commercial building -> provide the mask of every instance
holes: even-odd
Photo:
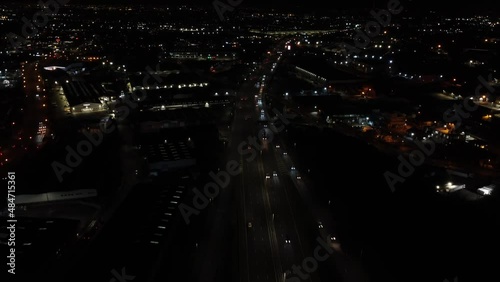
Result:
[[[194,158],[193,147],[191,143],[180,141],[171,141],[165,140],[165,143],[155,144],[143,145],[142,149],[145,153],[149,165],[149,169],[152,173],[159,172],[163,172],[187,168],[196,165],[196,159]]]

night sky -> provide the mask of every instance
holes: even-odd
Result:
[[[243,0],[241,7],[276,8],[276,9],[299,8],[306,11],[325,10],[325,9],[338,10],[352,9],[363,10],[370,10],[374,7],[382,8],[387,6],[388,0],[359,0],[339,1],[331,0],[327,1],[323,0],[288,0],[284,1],[252,0]],[[495,13],[500,11],[494,1],[486,0],[464,1],[464,5],[457,1],[451,2],[424,0],[414,1],[416,0],[401,0],[401,5],[406,8],[405,12],[419,14],[423,12],[434,10],[445,14],[468,14],[478,12],[486,12]],[[146,5],[165,6],[180,5],[184,4],[189,5],[193,5],[212,6],[213,0],[70,0],[69,4],[84,4],[88,3],[99,4],[131,4]],[[34,3],[39,2],[34,0],[20,0],[14,2],[19,3],[19,2]],[[0,0],[1,4],[13,1]],[[227,0],[218,0],[224,2]]]

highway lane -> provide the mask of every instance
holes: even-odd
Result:
[[[282,273],[277,236],[272,223],[272,212],[269,199],[265,192],[264,187],[265,174],[262,168],[258,166],[257,158],[251,156],[260,156],[260,149],[256,146],[250,145],[252,151],[248,150],[249,138],[257,138],[258,128],[256,124],[254,97],[259,91],[254,87],[255,81],[247,81],[240,90],[235,117],[232,128],[232,136],[229,145],[230,155],[229,159],[235,159],[240,161],[242,173],[232,179],[230,187],[234,190],[239,207],[237,215],[237,222],[239,254],[239,269],[234,271],[239,273],[240,281],[281,281]]]
[[[273,209],[273,224],[275,227],[278,239],[279,252],[282,264],[280,271],[282,276],[286,270],[291,269],[292,265],[299,263],[299,258],[303,258],[300,240],[296,235],[296,228],[294,220],[288,213],[287,207],[290,205],[287,198],[283,196],[279,176],[272,176],[272,178],[267,181],[265,188],[270,196]],[[263,161],[262,166],[264,169]]]
[[[304,237],[299,230],[309,227],[302,223],[298,223],[296,219],[296,213],[301,211],[296,205],[294,199],[289,196],[287,190],[290,189],[288,183],[288,172],[285,167],[279,165],[274,158],[275,149],[271,146],[270,151],[263,156],[264,161],[268,170],[276,172],[277,176],[273,176],[268,182],[268,188],[273,196],[273,205],[276,211],[275,222],[280,235],[281,254],[285,259],[283,265],[285,271],[292,269],[292,265],[301,265],[302,260],[307,257],[304,248]],[[290,243],[284,241],[288,239]],[[309,279],[305,281],[311,281]]]
[[[292,265],[301,265],[304,259],[311,256],[316,245],[310,231],[314,228],[315,222],[303,212],[303,205],[296,196],[289,195],[288,191],[295,188],[290,178],[288,169],[284,163],[276,160],[274,147],[275,142],[250,144],[249,138],[258,138],[258,134],[262,127],[257,121],[261,116],[262,106],[256,105],[258,100],[265,91],[268,78],[264,82],[264,86],[255,89],[256,82],[261,80],[265,73],[269,79],[271,65],[275,60],[267,59],[268,63],[262,64],[256,76],[258,80],[249,80],[242,85],[238,94],[234,121],[231,130],[231,137],[228,145],[227,160],[239,160],[242,174],[232,177],[229,189],[222,189],[219,197],[226,199],[218,202],[216,210],[223,210],[229,205],[227,195],[233,192],[238,206],[235,216],[238,251],[238,262],[235,266],[233,277],[237,277],[242,282],[262,282],[273,281],[280,282],[285,280],[284,272],[292,269]],[[195,264],[200,266],[198,281],[215,281],[217,271],[221,266],[221,247],[227,247],[228,242],[223,240],[223,236],[216,235],[222,230],[223,222],[230,220],[227,213],[214,212],[209,217],[216,217],[205,242],[209,246],[200,251],[200,260]],[[311,278],[307,278],[303,281],[320,281],[314,272]],[[271,176],[273,171],[279,174],[275,177]],[[271,179],[266,179],[266,174],[270,174]],[[284,241],[290,239],[290,244]]]
[[[248,131],[252,124],[252,120],[246,120],[248,108],[243,109],[243,104],[241,111],[236,111],[234,121],[231,130],[231,139],[228,144],[226,161],[239,161],[243,173],[236,176],[232,177],[230,184],[227,188],[221,189],[218,197],[216,206],[209,218],[215,218],[209,228],[209,233],[205,241],[206,247],[201,250],[201,259],[195,264],[201,269],[198,281],[215,281],[217,270],[226,262],[222,261],[222,248],[225,248],[229,242],[221,234],[224,224],[230,221],[234,213],[230,208],[233,199],[232,194],[233,192],[237,198],[244,197],[250,202],[244,212],[242,206],[238,205],[240,216],[237,216],[238,242],[239,254],[243,260],[239,262],[240,268],[238,277],[244,281],[272,281],[270,280],[264,280],[265,275],[261,275],[259,271],[252,271],[249,269],[265,269],[273,262],[264,258],[272,258],[267,248],[260,248],[261,241],[257,239],[257,246],[250,246],[249,249],[256,250],[264,259],[258,261],[247,259],[247,246],[239,242],[246,242],[245,236],[253,237],[253,233],[247,235],[248,221],[244,214],[251,214],[250,218],[256,222],[261,218],[262,202],[252,194],[247,193],[248,188],[257,185],[254,180],[246,177],[254,168],[250,166],[246,160],[247,156],[238,153],[238,149],[239,145],[247,141],[251,135]],[[257,231],[256,236],[261,237],[268,236],[265,232],[261,233]],[[246,94],[252,86],[246,86]],[[253,207],[261,207],[255,211]],[[257,223],[256,226],[261,225]]]
[[[299,264],[300,260],[304,258],[304,254],[301,244],[301,240],[297,234],[297,228],[288,198],[280,188],[279,177],[271,175],[274,170],[272,163],[268,164],[270,159],[268,155],[272,146],[264,140],[251,148],[258,152],[256,159],[244,165],[243,175],[243,181],[241,188],[245,190],[240,201],[244,211],[245,222],[253,223],[239,239],[247,244],[243,249],[248,252],[239,259],[248,262],[246,266],[248,275],[247,281],[284,281],[284,271],[294,264]],[[245,126],[248,136],[257,137],[261,127],[256,121],[260,118],[262,107],[255,107],[258,100],[266,86],[259,89],[252,88],[243,98],[241,110],[247,120],[251,117],[252,125],[238,124],[239,120],[235,120],[235,127]],[[266,174],[272,178],[267,179]],[[288,238],[292,243],[287,243]],[[272,262],[266,262],[270,258]]]
[[[279,172],[278,166],[272,155],[272,142],[267,143],[264,139],[257,147],[258,154],[257,159],[250,162],[244,166],[242,187],[246,190],[240,200],[244,212],[245,221],[251,221],[252,225],[240,238],[240,242],[246,239],[247,256],[244,255],[239,259],[250,262],[246,265],[248,274],[247,281],[284,281],[284,273],[294,265],[301,265],[302,260],[306,257],[306,253],[312,254],[312,249],[303,242],[305,235],[299,235],[300,226],[295,220],[294,210],[297,205],[291,204],[286,189],[280,182],[280,177],[285,176],[281,167],[280,175],[273,176],[273,171]],[[246,116],[251,115],[253,122],[253,126],[245,127],[250,136],[258,136],[258,132],[263,128],[255,122],[261,115],[261,107],[254,106],[263,91],[261,87],[260,91],[255,89],[249,93],[243,101],[242,111]],[[271,255],[272,261],[272,269],[269,263],[264,263]],[[245,126],[238,124],[239,120],[235,120],[235,127]],[[310,252],[304,251],[305,247],[311,250]],[[263,147],[262,154],[260,154],[261,145]],[[269,180],[266,175],[270,176]],[[254,95],[258,95],[256,99]]]
[[[307,210],[316,220],[315,224],[318,228],[317,234],[323,240],[328,243],[334,250],[332,256],[333,260],[327,261],[332,269],[336,269],[336,272],[341,274],[342,281],[368,281],[369,279],[359,259],[347,255],[343,252],[341,241],[338,241],[336,221],[329,209],[329,205],[336,203],[326,199],[318,199],[311,190],[314,185],[312,180],[308,178],[308,174],[294,170],[287,173],[286,183],[287,189],[293,189],[297,191],[297,195],[304,204]],[[274,153],[274,157],[279,166],[286,167],[290,167],[294,166],[294,159],[296,159],[293,148],[288,148],[285,142],[281,142],[277,139],[275,143],[280,145],[280,149],[276,149]],[[299,173],[302,179],[296,178]],[[322,228],[319,228],[319,222],[321,222]],[[286,156],[282,153],[287,152]],[[330,239],[334,236],[335,240]]]
[[[271,251],[273,258],[274,268],[274,272],[276,281],[280,281],[283,272],[281,255],[279,252],[279,248],[280,242],[284,242],[282,240],[278,241],[279,236],[276,231],[275,223],[276,207],[272,206],[272,199],[270,196],[270,188],[269,181],[266,174],[262,159],[262,154],[258,160],[257,164],[259,173],[256,177],[263,177],[261,176],[266,175],[263,183],[261,179],[262,184],[258,186],[262,194],[262,200],[263,198],[267,227],[268,225],[268,232]]]
[[[279,274],[280,263],[278,259],[275,234],[271,223],[272,217],[272,212],[263,192],[263,187],[265,175],[259,168],[256,162],[260,152],[259,148],[249,144],[249,138],[257,139],[257,133],[254,100],[254,96],[257,92],[251,81],[242,94],[240,103],[241,105],[240,115],[236,117],[233,127],[238,133],[233,140],[237,147],[243,144],[247,146],[240,146],[246,151],[241,155],[243,167],[240,186],[237,183],[235,189],[241,189],[240,209],[244,210],[242,219],[237,222],[245,227],[243,233],[240,233],[239,242],[245,246],[242,248],[247,254],[240,254],[240,260],[248,261],[246,265],[242,264],[247,270],[242,272],[247,274],[246,281],[275,281]]]
[[[243,249],[248,253],[240,255],[240,259],[248,262],[246,265],[247,281],[282,281],[283,274],[282,259],[280,252],[280,242],[284,242],[277,233],[274,223],[274,211],[271,203],[272,199],[270,196],[266,187],[266,174],[261,157],[261,145],[259,141],[259,144],[250,146],[252,151],[258,156],[244,165],[243,176],[243,182],[240,188],[244,190],[242,197],[239,201],[244,211],[244,220],[239,220],[239,222],[246,222],[247,228],[244,233],[239,235],[239,242],[246,244]],[[255,96],[261,94],[263,88],[257,89],[253,87],[254,83],[252,80],[242,95],[242,99],[241,111],[244,115],[244,119],[235,120],[234,127],[245,129],[241,141],[248,140],[248,137],[254,138],[258,138],[258,132],[260,129],[256,122],[259,116],[259,112],[254,105],[256,101]],[[251,227],[247,224],[251,222]],[[240,281],[246,281],[241,278]],[[260,74],[256,77],[260,78]]]
[[[289,209],[280,211],[287,222],[279,228],[281,234],[288,234],[291,240],[294,236],[297,243],[291,248],[294,252],[287,251],[285,247],[281,254],[288,258],[288,266],[284,269],[291,270],[290,261],[297,265],[301,265],[304,258],[311,256],[316,245],[311,245],[310,236],[310,230],[316,229],[315,234],[330,245],[336,251],[332,254],[333,259],[326,262],[329,267],[342,275],[343,281],[368,281],[368,277],[364,271],[360,262],[355,259],[344,254],[337,238],[337,231],[335,221],[329,210],[328,206],[332,202],[321,201],[309,190],[313,183],[308,180],[306,184],[305,178],[297,179],[298,171],[290,169],[294,164],[286,147],[285,142],[281,142],[279,134],[273,134],[269,157],[265,153],[263,157],[270,172],[274,171],[278,172],[278,177],[274,177],[271,181],[277,193],[274,197],[276,207],[282,206],[281,199],[285,199]],[[265,107],[266,94],[261,96],[265,118],[271,121],[272,109]],[[318,272],[311,274],[310,280],[319,282]],[[267,132],[278,132],[272,123],[268,125]],[[299,257],[301,261],[293,260],[294,256]],[[336,238],[332,242],[332,237]]]
[[[219,197],[230,191],[234,191],[239,207],[236,215],[238,251],[238,268],[233,271],[238,274],[239,281],[254,282],[273,281],[280,282],[285,280],[284,272],[292,269],[292,265],[301,265],[304,258],[312,256],[314,248],[318,245],[313,245],[314,240],[310,235],[311,227],[315,225],[307,215],[297,215],[304,209],[298,199],[286,192],[294,187],[286,168],[284,164],[275,159],[272,146],[275,142],[260,142],[250,145],[252,151],[248,150],[249,138],[257,138],[262,125],[256,123],[260,116],[262,107],[256,106],[257,100],[262,97],[266,86],[255,88],[256,80],[249,80],[240,87],[234,122],[232,126],[231,137],[228,147],[228,155],[227,160],[239,160],[241,165],[242,173],[232,178],[229,189],[224,189]],[[199,281],[213,281],[218,263],[207,263],[202,266]],[[219,223],[211,227],[208,244],[216,244],[220,246],[229,243],[217,238],[216,233],[221,231]],[[256,76],[259,82],[264,75],[270,76],[269,66],[277,60],[277,56],[267,59],[268,63],[262,64]],[[202,256],[213,261],[219,261],[221,255],[216,248],[210,248]],[[315,273],[311,278],[304,281],[319,281]],[[218,210],[229,204],[218,202]],[[272,171],[278,171],[278,176],[272,177]],[[271,174],[271,179],[266,179],[266,174]],[[214,222],[225,222],[220,219]],[[256,158],[250,158],[254,153]],[[290,244],[284,241],[290,239]]]
[[[273,177],[268,180],[268,187],[273,200],[272,201],[275,212],[275,223],[278,234],[281,235],[280,254],[283,258],[283,271],[291,271],[294,265],[301,266],[304,259],[313,256],[313,250],[318,246],[315,240],[318,236],[318,226],[314,216],[308,209],[303,200],[298,194],[292,180],[295,175],[291,170],[292,164],[284,164],[287,157],[283,155],[284,150],[275,148],[278,145],[283,148],[278,136],[274,135],[272,142],[272,146],[269,146],[269,151],[263,154],[263,164],[270,173],[276,172],[277,176]],[[316,272],[312,272],[310,276],[302,281],[320,281]],[[290,240],[290,243],[285,243],[286,238]]]
[[[226,161],[239,161],[243,173],[231,178],[230,186],[220,190],[216,206],[210,210],[211,225],[207,229],[208,234],[204,235],[204,246],[200,246],[200,259],[195,264],[194,268],[199,270],[197,281],[204,282],[215,281],[217,272],[226,261],[222,261],[222,248],[227,248],[229,243],[225,236],[220,235],[224,229],[224,225],[231,221],[233,214],[236,220],[237,238],[232,238],[237,240],[239,262],[238,270],[234,270],[235,276],[239,277],[241,281],[275,281],[273,270],[268,268],[273,266],[273,256],[270,251],[269,237],[262,199],[259,194],[253,193],[255,187],[259,187],[263,184],[257,182],[258,177],[251,177],[257,173],[257,168],[248,161],[249,156],[247,153],[241,154],[239,148],[240,144],[247,143],[249,137],[256,136],[254,118],[247,118],[252,114],[253,108],[252,101],[255,89],[252,83],[248,82],[241,87],[239,96],[241,100],[237,102],[234,120],[231,130],[231,136],[227,149]],[[238,202],[238,209],[235,216],[234,211],[230,210],[233,192]],[[252,227],[248,228],[248,222],[252,222]],[[251,244],[246,244],[247,238]],[[241,198],[245,198],[244,202],[240,201]],[[246,203],[245,207],[239,203]],[[253,255],[260,259],[252,258]]]
[[[245,183],[241,186],[245,188],[245,201],[241,203],[246,206],[245,220],[247,220],[246,241],[240,241],[246,245],[247,255],[249,258],[248,270],[249,274],[249,281],[275,281],[278,274],[280,265],[279,258],[277,254],[276,237],[272,223],[272,211],[268,201],[263,190],[263,181],[264,176],[256,163],[252,162],[247,164],[243,172],[245,176]],[[248,228],[248,222],[252,224]]]

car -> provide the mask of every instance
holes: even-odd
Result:
[[[285,242],[286,244],[290,244],[291,242],[291,241],[288,235],[286,235],[285,238]]]
[[[287,152],[283,152],[283,155],[286,156],[287,156]]]
[[[318,221],[318,227],[319,229],[323,229],[324,227],[321,221]]]
[[[276,145],[276,148],[279,149],[280,147],[280,145]]]
[[[296,170],[295,166],[293,166],[292,165],[291,170]]]
[[[276,171],[273,171],[273,177],[277,177],[278,176]]]
[[[249,227],[247,228],[252,228],[252,222],[248,222],[247,226]]]
[[[333,241],[331,242],[337,241],[337,240],[336,236],[332,234],[331,236],[330,234],[330,241]]]
[[[270,179],[271,178],[269,173],[267,173],[265,178],[268,179]]]
[[[297,174],[296,177],[297,180],[301,180],[302,179],[300,174]]]

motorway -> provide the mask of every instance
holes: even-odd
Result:
[[[310,218],[304,213],[299,201],[291,195],[291,190],[295,188],[290,176],[291,167],[284,164],[281,156],[276,154],[276,148],[278,136],[270,131],[270,127],[264,129],[265,123],[257,123],[258,119],[269,119],[263,95],[270,77],[264,79],[264,75],[271,75],[270,65],[275,62],[277,56],[273,56],[268,63],[262,66],[263,74],[256,77],[263,77],[260,90],[255,88],[252,81],[241,92],[240,110],[235,117],[232,143],[236,147],[248,142],[248,137],[255,137],[260,138],[258,145],[252,145],[248,151],[248,145],[244,146],[247,152],[240,156],[243,170],[240,181],[234,183],[240,208],[238,224],[238,231],[240,247],[240,281],[250,282],[257,281],[286,281],[286,271],[291,270],[293,265],[302,265],[302,261],[313,253],[314,247],[309,239]],[[315,273],[304,281],[319,281]],[[265,131],[267,138],[258,135],[261,130]],[[250,159],[251,154],[250,150],[257,155],[254,160]],[[263,103],[257,103],[259,98]]]
[[[291,170],[290,158],[285,157],[280,149],[276,149],[276,145],[280,144],[277,135],[271,138],[270,128],[263,129],[264,123],[256,122],[263,117],[269,118],[263,95],[269,78],[264,78],[259,90],[255,85],[256,81],[247,81],[240,89],[231,138],[228,150],[228,160],[239,160],[242,173],[232,179],[230,187],[234,191],[238,205],[237,219],[238,265],[238,279],[243,282],[285,281],[293,265],[301,265],[304,259],[311,256],[317,244],[313,236],[320,237],[317,224],[300,198],[297,188],[301,181],[296,179],[296,172]],[[217,262],[217,247],[224,243],[217,239],[216,231],[223,221],[223,216],[212,226],[211,239],[206,253],[212,255],[213,261]],[[200,281],[213,281],[216,270],[216,262],[207,262],[200,273]],[[278,59],[276,54],[272,54],[261,64],[257,74],[258,79],[271,73],[272,64]],[[255,142],[250,142],[249,138],[257,140],[261,130],[266,130],[268,139]],[[303,281],[320,281],[317,273],[313,273]],[[220,206],[226,206],[227,199]],[[323,234],[323,239],[327,239],[328,235]],[[258,104],[259,99],[264,102]]]
[[[328,209],[328,203],[319,201],[310,192],[302,173],[298,172],[280,137],[284,132],[272,134],[280,131],[273,123],[255,122],[259,119],[270,121],[273,110],[266,107],[265,95],[273,69],[272,65],[279,62],[281,56],[272,53],[267,63],[262,65],[263,72],[256,76],[263,79],[259,90],[255,88],[253,80],[244,86],[240,93],[240,109],[235,115],[231,148],[246,148],[247,153],[239,151],[243,172],[233,184],[240,206],[238,214],[238,240],[240,247],[240,282],[265,281],[285,281],[289,278],[298,276],[290,273],[293,265],[301,266],[306,258],[311,257],[318,244],[314,239],[319,238],[328,243],[334,251],[330,259],[325,262],[326,274],[320,276],[318,270],[301,281],[320,281],[326,278],[330,280],[340,274],[343,281],[368,281],[367,277],[358,261],[348,257],[343,253],[340,242],[331,239],[336,233],[335,222]],[[260,137],[260,145],[254,145],[248,150],[248,137]],[[267,138],[261,138],[258,131],[265,131]],[[250,159],[252,149],[257,157]]]
[[[301,227],[305,224],[300,216],[301,222],[296,222],[295,214],[298,202],[289,198],[286,190],[290,188],[291,181],[287,175],[289,168],[279,167],[274,158],[271,142],[267,143],[258,141],[258,134],[262,125],[257,122],[263,109],[260,103],[256,108],[257,102],[266,86],[261,85],[260,91],[255,86],[256,80],[247,80],[240,89],[237,99],[235,117],[231,130],[231,137],[227,149],[227,161],[235,160],[239,162],[242,173],[232,178],[229,187],[221,190],[216,210],[209,211],[213,220],[209,228],[206,241],[200,244],[200,252],[199,261],[195,263],[200,269],[195,271],[199,274],[197,280],[201,282],[215,281],[222,264],[229,263],[223,259],[222,249],[227,248],[228,238],[222,231],[229,220],[235,219],[236,229],[233,233],[236,241],[233,259],[238,261],[233,264],[233,281],[284,281],[284,273],[294,265],[301,265],[304,258],[311,255],[315,246],[310,247]],[[264,61],[253,76],[259,77],[265,73],[269,74],[273,61],[270,55]],[[266,174],[272,174],[273,170],[278,175],[266,180]],[[230,204],[233,199],[237,200],[235,204]],[[261,155],[260,150],[262,145],[263,150]],[[290,239],[290,244],[284,241]],[[249,138],[255,140],[250,143]],[[309,279],[305,281],[318,281]],[[234,214],[236,208],[238,214]],[[235,197],[230,196],[233,192]]]

